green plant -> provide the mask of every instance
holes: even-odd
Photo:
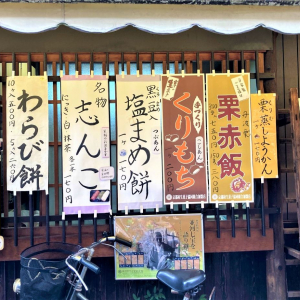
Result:
[[[162,289],[157,289],[155,285],[153,289],[153,294],[148,290],[147,289],[147,294],[143,297],[148,300],[153,300],[166,299],[165,295],[162,293]]]
[[[139,297],[134,294],[133,295],[133,300],[140,300],[140,297]]]
[[[207,300],[206,295],[207,294],[202,294],[199,299],[200,300]]]

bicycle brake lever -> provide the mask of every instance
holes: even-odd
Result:
[[[111,247],[116,250],[119,254],[123,256],[125,259],[126,261],[126,259],[125,255],[114,246],[109,244],[104,243],[102,244],[110,247]]]
[[[110,233],[106,231],[105,230],[102,234],[102,236],[106,238],[110,236]]]
[[[66,265],[75,273],[80,281],[83,285],[86,290],[87,292],[88,290],[88,288],[84,281],[81,277],[77,270],[72,266],[68,263],[68,259],[72,258],[71,257],[71,256],[72,255],[68,256],[65,260]]]

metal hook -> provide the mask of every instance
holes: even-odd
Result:
[[[60,75],[62,78],[63,74],[63,63],[62,54],[61,52],[59,56],[60,68]],[[55,75],[54,73],[53,75]]]
[[[90,65],[91,73],[94,73],[94,57],[93,52],[91,52],[90,57]]]
[[[226,69],[228,73],[228,70],[230,70],[229,61],[229,54],[227,50],[226,53]]]
[[[16,59],[15,52],[13,52],[12,55],[12,72],[15,72],[16,63]]]
[[[167,74],[170,69],[169,55],[169,52],[167,52],[166,58],[166,62]]]
[[[124,72],[124,54],[122,51],[121,56],[121,64],[122,72]]]
[[[31,74],[31,54],[29,51],[28,56],[27,67],[27,71],[29,77]]]

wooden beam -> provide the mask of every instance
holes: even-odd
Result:
[[[94,62],[106,62],[106,52],[98,52],[93,54]],[[150,62],[152,54],[151,52],[142,52],[139,54],[141,62]],[[136,55],[134,52],[130,53],[124,53],[124,62],[136,62]],[[90,53],[78,53],[78,62],[88,62],[91,58]],[[12,62],[12,53],[0,53],[0,62]],[[59,62],[59,53],[47,53],[47,62]],[[63,53],[63,62],[75,62],[75,53]],[[32,62],[39,62],[43,61],[44,57],[44,53],[32,53],[31,58]],[[166,52],[155,52],[155,61],[158,62],[166,61]],[[28,57],[28,53],[16,53],[16,61],[21,62],[27,62]],[[181,60],[181,52],[170,52],[170,62],[179,61]],[[202,61],[206,61],[211,60],[211,52],[199,52],[199,59]],[[255,51],[244,51],[244,60],[255,60]],[[110,53],[110,62],[121,61],[121,55],[120,51],[115,53]],[[219,52],[215,52],[215,60],[220,60],[218,61],[226,60],[226,51],[221,51]],[[229,56],[229,60],[240,60],[240,51],[230,51]],[[196,61],[196,52],[185,52],[185,59],[188,61]],[[264,53],[267,51],[259,51],[259,53]],[[274,76],[272,75],[264,75],[267,76]]]
[[[300,260],[298,259],[287,259],[285,260],[286,262],[286,266],[291,266],[300,265]]]
[[[292,143],[292,138],[280,138],[279,140],[280,144]]]
[[[296,198],[284,198],[287,203],[296,203]]]
[[[284,228],[283,230],[284,234],[299,234],[299,229],[298,227],[296,228]]]
[[[299,260],[300,260],[300,251],[290,247],[285,247],[285,252],[295,258]]]
[[[289,168],[280,168],[280,172],[283,173],[294,173],[295,171],[293,167]]]
[[[15,248],[14,243],[13,236],[5,238],[5,245],[3,249],[0,254],[0,261],[6,261],[19,260],[22,251],[30,246],[28,231],[22,232],[23,228],[19,228],[19,235],[18,246]],[[78,226],[67,226],[67,231],[66,242],[68,243],[78,245]],[[91,244],[94,240],[93,231],[91,230],[91,226],[82,226],[82,231],[83,241],[82,246],[87,246]],[[62,227],[56,226],[50,226],[50,242],[62,242]],[[41,228],[35,228],[34,244],[46,243],[45,228],[39,227]],[[96,249],[95,253],[95,257],[108,257],[113,256],[113,252],[109,249],[110,247],[101,246]],[[102,225],[98,227],[98,236],[100,239],[100,232],[109,231],[109,225]]]
[[[205,234],[204,245],[205,253],[230,252],[257,251],[263,251],[274,250],[274,243],[273,230],[270,228],[266,230],[266,237],[262,236],[260,229],[255,229],[251,228],[251,237],[247,237],[247,232],[246,228],[244,229],[236,229],[236,238],[233,238],[231,230],[221,231],[220,239],[216,237],[216,231],[206,231]]]
[[[288,109],[281,108],[277,110],[277,113],[280,115],[289,115],[290,114],[290,110]]]
[[[289,291],[288,294],[288,298],[296,298],[300,297],[300,291]]]
[[[221,231],[221,237],[217,238],[216,230],[209,230],[205,232],[204,247],[206,253],[234,252],[257,251],[268,251],[274,249],[274,237],[272,228],[266,229],[266,237],[262,236],[260,229],[251,229],[251,237],[247,237],[247,230],[246,229],[236,229],[236,237],[232,239],[231,230],[225,230]],[[24,235],[24,231],[20,236],[18,246],[14,248],[13,241],[13,236],[5,238],[5,246],[0,255],[0,261],[5,261],[20,260],[20,253],[25,249],[30,246],[28,235]],[[77,226],[67,226],[67,232],[66,243],[77,244],[78,238],[78,231]],[[83,241],[82,246],[87,246],[93,242],[93,233],[90,226],[82,226],[82,231]],[[57,226],[58,227],[50,227],[50,242],[62,242],[62,228]],[[113,251],[108,247],[102,246],[96,249],[94,257],[111,257],[114,255]],[[45,229],[41,228],[36,228],[35,230],[34,243],[37,244],[46,242],[44,233]],[[98,232],[109,231],[108,225],[98,226]]]

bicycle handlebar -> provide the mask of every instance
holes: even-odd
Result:
[[[130,241],[128,241],[124,239],[122,239],[116,236],[115,241],[128,247],[131,248],[132,244],[132,242]]]
[[[120,244],[122,244],[128,247],[130,247],[132,246],[132,242],[118,237],[116,236],[110,236],[102,238],[98,241],[93,243],[89,246],[81,249],[76,253],[70,256],[80,256],[90,251],[90,249],[94,248],[99,245],[102,244],[107,245],[105,246],[109,246],[111,245],[107,244],[104,243],[108,241],[112,242],[116,242]]]
[[[106,237],[101,239],[97,242],[91,245],[91,246],[95,247],[98,244],[100,244],[106,241],[116,242],[124,245],[128,247],[131,247],[132,246],[132,242],[118,237],[116,236],[108,236],[110,237]]]
[[[90,261],[87,260],[80,256],[72,256],[72,258],[88,268],[90,270],[97,274],[97,275],[100,274],[100,268],[95,264]]]
[[[105,237],[101,239],[97,242],[93,243],[89,246],[81,249],[76,253],[67,257],[65,261],[68,267],[76,274],[78,278],[85,288],[87,290],[89,289],[88,288],[84,282],[83,279],[75,268],[68,263],[68,260],[71,259],[77,260],[79,262],[87,268],[94,272],[94,273],[99,274],[100,272],[100,268],[96,265],[90,261],[92,257],[94,250],[92,249],[101,244],[112,247],[113,248],[122,255],[124,256],[117,248],[109,244],[105,244],[104,242],[109,241],[116,242],[124,245],[128,247],[132,247],[132,242],[126,240],[118,237],[116,236],[111,236],[109,237]],[[84,256],[86,253],[90,253],[88,255],[88,259],[85,259]],[[85,270],[84,273],[85,275]]]

